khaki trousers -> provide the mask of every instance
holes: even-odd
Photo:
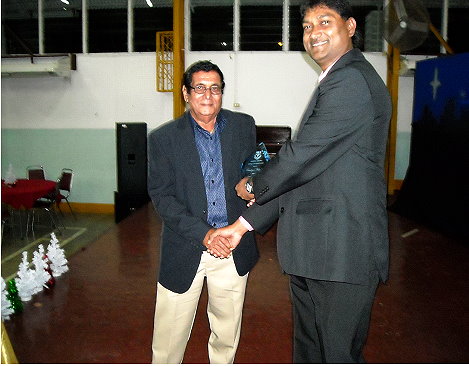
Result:
[[[241,277],[237,273],[232,255],[226,259],[215,258],[206,252],[203,252],[197,273],[189,290],[181,294],[170,291],[158,283],[152,349],[153,355],[152,362],[160,364],[173,364],[182,363],[186,346],[189,339],[204,281],[207,277],[208,301],[207,311],[211,332],[208,343],[208,351],[210,363],[228,364],[233,363],[240,336],[242,316],[242,311],[248,274]]]

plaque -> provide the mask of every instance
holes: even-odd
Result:
[[[264,143],[262,142],[257,145],[256,151],[249,155],[243,163],[241,167],[242,176],[253,176],[262,170],[262,169],[269,160],[270,162],[270,157]]]

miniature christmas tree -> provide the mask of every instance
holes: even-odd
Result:
[[[50,267],[52,271],[52,275],[55,277],[59,277],[62,274],[68,271],[67,260],[65,257],[64,250],[60,246],[58,241],[55,235],[55,233],[51,233],[51,239],[47,249],[47,256],[50,262]]]
[[[16,279],[16,283],[19,294],[22,301],[29,301],[35,293],[36,289],[35,271],[29,268],[29,263],[27,259],[27,253],[25,250],[22,254],[23,258],[21,264],[20,262],[18,273],[17,271],[18,276]]]
[[[8,298],[8,293],[6,288],[6,284],[2,276],[1,281],[1,319],[4,320],[9,320],[10,316],[14,311],[11,307],[11,303],[9,299]]]
[[[7,297],[15,314],[20,313],[23,311],[23,305],[21,299],[20,299],[15,279],[12,279],[8,281],[7,286],[8,293]]]
[[[32,262],[33,262],[35,268],[35,272],[36,288],[35,293],[40,292],[44,287],[48,288],[46,284],[49,280],[51,276],[47,271],[48,266],[46,257],[44,254],[44,248],[41,243],[38,247],[38,251],[33,252],[33,258]]]
[[[13,168],[11,163],[9,163],[9,167],[4,180],[5,184],[9,185],[13,185],[15,184],[17,180],[15,175],[13,171]]]

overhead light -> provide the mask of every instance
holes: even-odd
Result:
[[[278,44],[281,48],[283,46],[283,42],[279,41],[281,42],[278,42]]]
[[[146,2],[149,7],[153,7],[153,5],[151,1],[152,0],[146,0]]]
[[[225,42],[221,42],[221,45],[225,47],[227,46],[227,43]]]
[[[61,0],[62,3],[69,5],[69,1],[67,0]]]

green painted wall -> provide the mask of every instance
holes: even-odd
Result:
[[[1,172],[3,178],[11,162],[15,175],[19,178],[26,178],[26,167],[30,165],[43,165],[48,179],[56,180],[59,176],[62,168],[70,168],[74,170],[75,175],[70,202],[114,204],[114,192],[117,188],[116,169],[116,152],[115,129],[1,129]],[[407,170],[409,159],[411,132],[399,132],[397,138],[395,179],[404,179]]]
[[[85,203],[114,203],[114,192],[117,188],[116,175],[116,152],[115,129],[1,129],[1,172],[3,178],[11,162],[15,175],[19,178],[26,178],[26,167],[30,165],[44,165],[47,179],[56,180],[59,176],[62,168],[70,168],[74,170],[74,179],[70,201]]]
[[[410,130],[409,132],[400,131],[402,132],[398,132],[396,142],[396,152],[395,179],[403,180],[406,174],[409,162],[410,150],[411,134]]]

